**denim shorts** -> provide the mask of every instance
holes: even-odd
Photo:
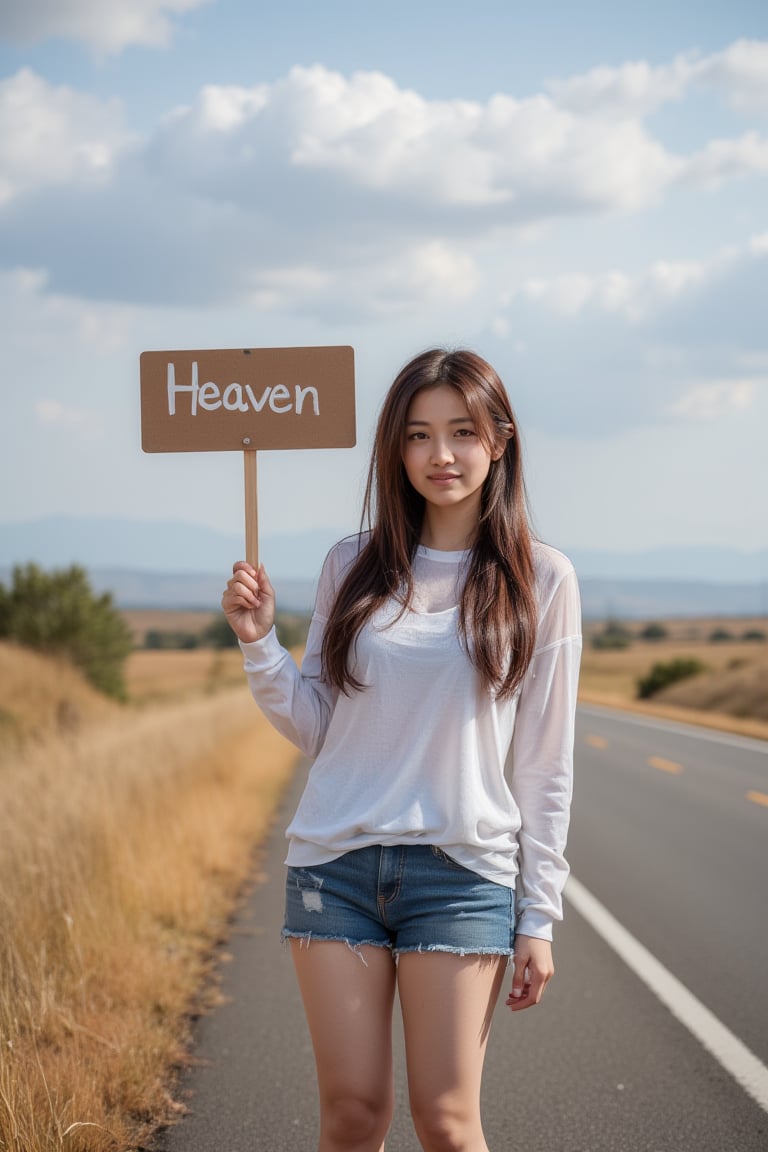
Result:
[[[514,949],[514,889],[485,879],[456,862],[438,847],[429,845],[373,846],[347,852],[329,863],[310,867],[288,867],[286,886],[286,905],[283,938],[343,941],[356,950],[365,944],[387,948],[396,956],[404,952],[425,951],[512,956]]]

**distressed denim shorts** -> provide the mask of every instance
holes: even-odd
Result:
[[[288,867],[286,886],[286,910],[282,938],[343,941],[356,950],[365,944],[387,948],[396,956],[404,952],[437,951],[465,954],[513,955],[515,890],[485,879],[454,861],[438,847],[427,845],[373,846],[350,851],[329,863],[310,867]]]

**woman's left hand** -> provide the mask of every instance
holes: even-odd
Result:
[[[512,990],[506,1001],[507,1006],[513,1011],[521,1010],[539,1003],[545,988],[554,973],[551,941],[520,935],[515,935],[514,972]]]

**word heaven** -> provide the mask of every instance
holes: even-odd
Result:
[[[312,407],[307,409],[315,416],[320,416],[318,390],[313,386],[294,385],[293,392],[284,384],[265,386],[261,392],[255,391],[250,384],[231,383],[223,388],[211,381],[200,384],[198,378],[198,364],[193,360],[191,368],[191,384],[176,383],[174,363],[168,363],[167,378],[168,414],[173,417],[176,413],[176,398],[179,393],[189,395],[190,414],[195,417],[199,411],[211,412],[221,409],[226,411],[246,413],[252,411],[258,413],[267,407],[276,414],[292,412],[301,415],[306,403]]]

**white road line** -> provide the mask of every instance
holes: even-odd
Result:
[[[632,713],[618,708],[589,704],[578,704],[578,713],[586,717],[591,716],[617,720],[621,722],[647,727],[695,738],[705,739],[711,742],[745,749],[768,755],[768,740],[761,740],[754,737],[731,734],[690,723],[686,723]]]
[[[768,1068],[701,1002],[638,941],[611,914],[574,876],[569,876],[564,893],[569,902],[685,1027],[689,1030],[726,1070],[764,1110],[768,1113]]]

